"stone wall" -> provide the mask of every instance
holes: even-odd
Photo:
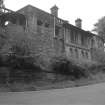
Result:
[[[27,29],[26,31],[31,35],[29,35],[34,41],[34,48],[32,49],[36,50],[33,52],[37,55],[43,55],[43,58],[46,59],[50,58],[54,56],[59,56],[63,54],[64,54],[64,47],[63,30],[61,26],[60,25],[59,36],[58,34],[55,38],[54,35],[54,17],[52,15],[45,12],[36,8],[31,6],[27,6],[27,7],[22,9],[17,12],[19,12],[25,15],[25,16],[27,20]],[[59,25],[57,19],[56,21],[56,25]],[[40,24],[38,23],[39,21],[40,23]],[[47,23],[47,27],[46,25]]]
[[[90,44],[91,34],[89,37],[88,33],[83,32],[85,31],[79,31],[81,30],[78,31],[77,29],[70,27],[69,28],[65,28],[65,42],[66,54],[68,58],[70,57],[71,59],[71,57],[75,59],[82,59],[87,61],[88,59],[88,61],[91,60]],[[82,42],[83,41],[85,42]]]
[[[43,59],[47,59],[51,58],[55,56],[61,56],[66,55],[68,59],[70,57],[75,58],[87,60],[92,60],[91,48],[94,46],[98,48],[99,48],[100,45],[102,45],[101,47],[103,50],[103,45],[102,40],[96,36],[91,33],[78,28],[69,24],[67,27],[65,27],[62,25],[64,21],[56,17],[54,21],[54,16],[35,7],[29,5],[25,7],[18,11],[19,12],[25,15],[26,19],[27,19],[26,32],[28,32],[31,39],[34,40],[33,43],[34,47],[33,47],[35,56],[36,55],[40,55],[43,56]],[[71,37],[73,35],[74,37],[74,34],[71,34],[71,30],[72,31],[76,33],[77,41],[74,43],[71,42],[73,41]],[[92,47],[92,39],[94,39],[94,44]],[[56,32],[56,27],[58,28],[57,33]],[[54,24],[55,22],[55,26],[54,28]],[[54,33],[55,30],[55,35]],[[83,42],[82,40],[83,38]],[[72,52],[71,50],[72,48]]]

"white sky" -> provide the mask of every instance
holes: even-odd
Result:
[[[7,9],[8,8],[12,10],[17,10],[25,6],[26,5],[30,4],[45,11],[50,13],[50,8],[54,5],[56,4],[57,5],[59,9],[58,16],[63,19],[66,20],[68,20],[71,24],[75,25],[75,19],[80,18],[82,19],[82,27],[83,29],[91,31],[93,29],[94,25],[98,20],[99,19],[104,16],[105,16],[105,1],[103,0],[5,0],[4,3]]]

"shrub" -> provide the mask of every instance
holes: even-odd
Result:
[[[6,38],[2,46],[3,47],[0,47],[1,52],[0,55],[1,53],[0,59],[1,57],[0,62],[0,66],[4,66],[8,68],[8,67],[12,69],[9,70],[11,79],[12,77],[15,78],[17,74],[18,75],[20,75],[18,76],[25,74],[27,78],[28,77],[30,77],[31,78],[36,71],[41,71],[41,67],[39,65],[35,64],[35,62],[34,58],[30,56],[30,55],[34,54],[31,52],[34,52],[34,41],[33,39],[29,37],[29,33],[31,36],[31,33],[25,32],[22,27],[17,25],[11,24],[12,25],[8,25],[5,29]]]
[[[4,66],[8,68],[12,68],[10,69],[9,70],[10,81],[13,81],[11,82],[16,81],[22,81],[20,80],[24,81],[28,81],[26,80],[32,81],[30,80],[35,79],[35,75],[36,73],[41,71],[42,69],[41,70],[40,66],[36,65],[35,62],[34,58],[30,56],[22,56],[10,55],[6,56],[8,55],[2,57],[6,58],[4,59],[6,60],[2,60],[2,66]]]
[[[98,62],[101,63],[105,63],[105,53],[102,49],[94,48],[92,49],[91,50],[92,58],[93,60]]]
[[[101,72],[105,72],[105,64],[93,64],[95,65],[92,65],[87,69],[91,72],[89,73],[95,74]]]
[[[0,83],[4,83],[8,85],[9,81],[9,74],[10,68],[4,67],[0,67]]]
[[[52,63],[52,69],[56,74],[60,74],[68,76],[71,76],[76,79],[83,77],[87,77],[88,75],[88,70],[82,67],[77,65],[71,61],[66,59],[60,59],[58,58],[54,60],[56,61]]]

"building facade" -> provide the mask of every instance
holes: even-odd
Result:
[[[88,31],[83,30],[82,27],[82,20],[78,18],[79,19],[75,20],[75,26],[69,24],[69,22],[59,18],[58,15],[58,8],[56,5],[51,8],[51,14],[41,10],[37,8],[30,5],[29,5],[17,11],[20,13],[24,15],[25,15],[27,21],[26,28],[27,28],[26,30],[33,33],[34,34],[41,36],[40,38],[44,38],[43,39],[46,43],[47,44],[45,46],[43,42],[42,45],[42,47],[44,47],[46,46],[45,51],[47,55],[48,49],[53,49],[53,52],[56,54],[54,55],[58,55],[58,56],[63,54],[64,55],[68,58],[80,59],[92,61],[91,49],[96,48],[100,48],[98,49],[104,50],[104,43],[102,39],[98,36]],[[41,44],[39,43],[41,42],[37,43],[35,44]],[[36,37],[38,36],[35,36],[36,40],[37,39]]]
[[[83,30],[82,27],[82,20],[78,18],[79,19],[75,20],[75,26],[71,25],[68,21],[61,19],[58,16],[58,8],[56,5],[51,8],[51,13],[48,13],[44,11],[30,5],[29,5],[17,11],[19,13],[23,15],[24,15],[25,19],[23,17],[23,20],[26,22],[23,22],[24,26],[24,31],[30,33],[29,35],[34,41],[34,48],[32,49],[35,49],[33,53],[36,55],[37,54],[41,55],[44,59],[49,59],[55,56],[65,56],[69,59],[73,58],[74,59],[79,60],[92,61],[93,59],[92,55],[91,53],[92,49],[97,48],[103,50],[104,50],[104,43],[103,39],[96,35],[88,31]],[[19,23],[20,20],[22,21],[22,18],[19,20],[18,15],[17,17],[16,24],[20,25],[20,27],[22,22],[21,22]]]

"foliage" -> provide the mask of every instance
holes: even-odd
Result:
[[[73,77],[73,78],[77,79],[83,77],[87,77],[88,73],[86,69],[87,68],[84,68],[81,66],[75,64],[71,61],[66,59],[56,59],[55,62],[52,63],[52,69],[55,73],[64,75]]]
[[[105,16],[100,19],[98,21],[95,25],[95,27],[93,31],[97,32],[99,36],[101,36],[105,41]]]
[[[1,52],[3,54],[8,54],[13,53],[11,54],[15,53],[13,54],[24,56],[25,55],[29,55],[30,51],[29,47],[30,48],[29,42],[31,42],[28,37],[26,33],[24,32],[25,31],[20,29],[22,28],[12,25],[14,26],[10,26],[9,28],[9,26],[5,29],[7,37],[5,43],[2,47]]]
[[[10,57],[9,55],[5,61],[1,61],[2,63],[2,65],[0,65],[0,74],[5,76],[1,76],[0,80],[4,79],[3,78],[7,79],[6,78],[10,79],[6,81],[13,81],[11,82],[16,81],[24,81],[26,82],[31,80],[35,80],[36,76],[35,78],[35,74],[38,74],[36,73],[42,71],[42,69],[37,64],[36,65],[34,60],[33,57],[27,56],[21,56],[11,55]],[[5,71],[5,72],[1,69],[2,67],[6,68]],[[9,73],[9,75],[6,74]],[[7,77],[8,76],[10,77]]]
[[[101,63],[104,63],[105,65],[105,52],[104,51],[100,49],[94,48],[95,49],[91,49],[91,52],[93,53],[91,53],[94,61]]]
[[[88,69],[90,73],[94,75],[95,74],[101,73],[105,73],[105,64],[94,64],[90,66],[89,65]]]
[[[32,40],[30,39],[28,34],[30,33],[26,33],[22,28],[22,27],[15,25],[10,25],[5,28],[5,32],[6,36],[5,42],[2,47],[1,49],[0,62],[0,67],[6,67],[9,72],[9,80],[6,81],[16,80],[16,78],[21,78],[25,80],[27,77],[27,79],[31,79],[35,76],[34,75],[36,72],[41,70],[41,68],[37,65],[35,63],[35,59],[31,54],[32,47],[31,44]],[[0,71],[1,74],[3,72],[1,71]]]
[[[8,85],[9,79],[9,73],[10,69],[6,67],[0,67],[0,83],[4,83]]]

